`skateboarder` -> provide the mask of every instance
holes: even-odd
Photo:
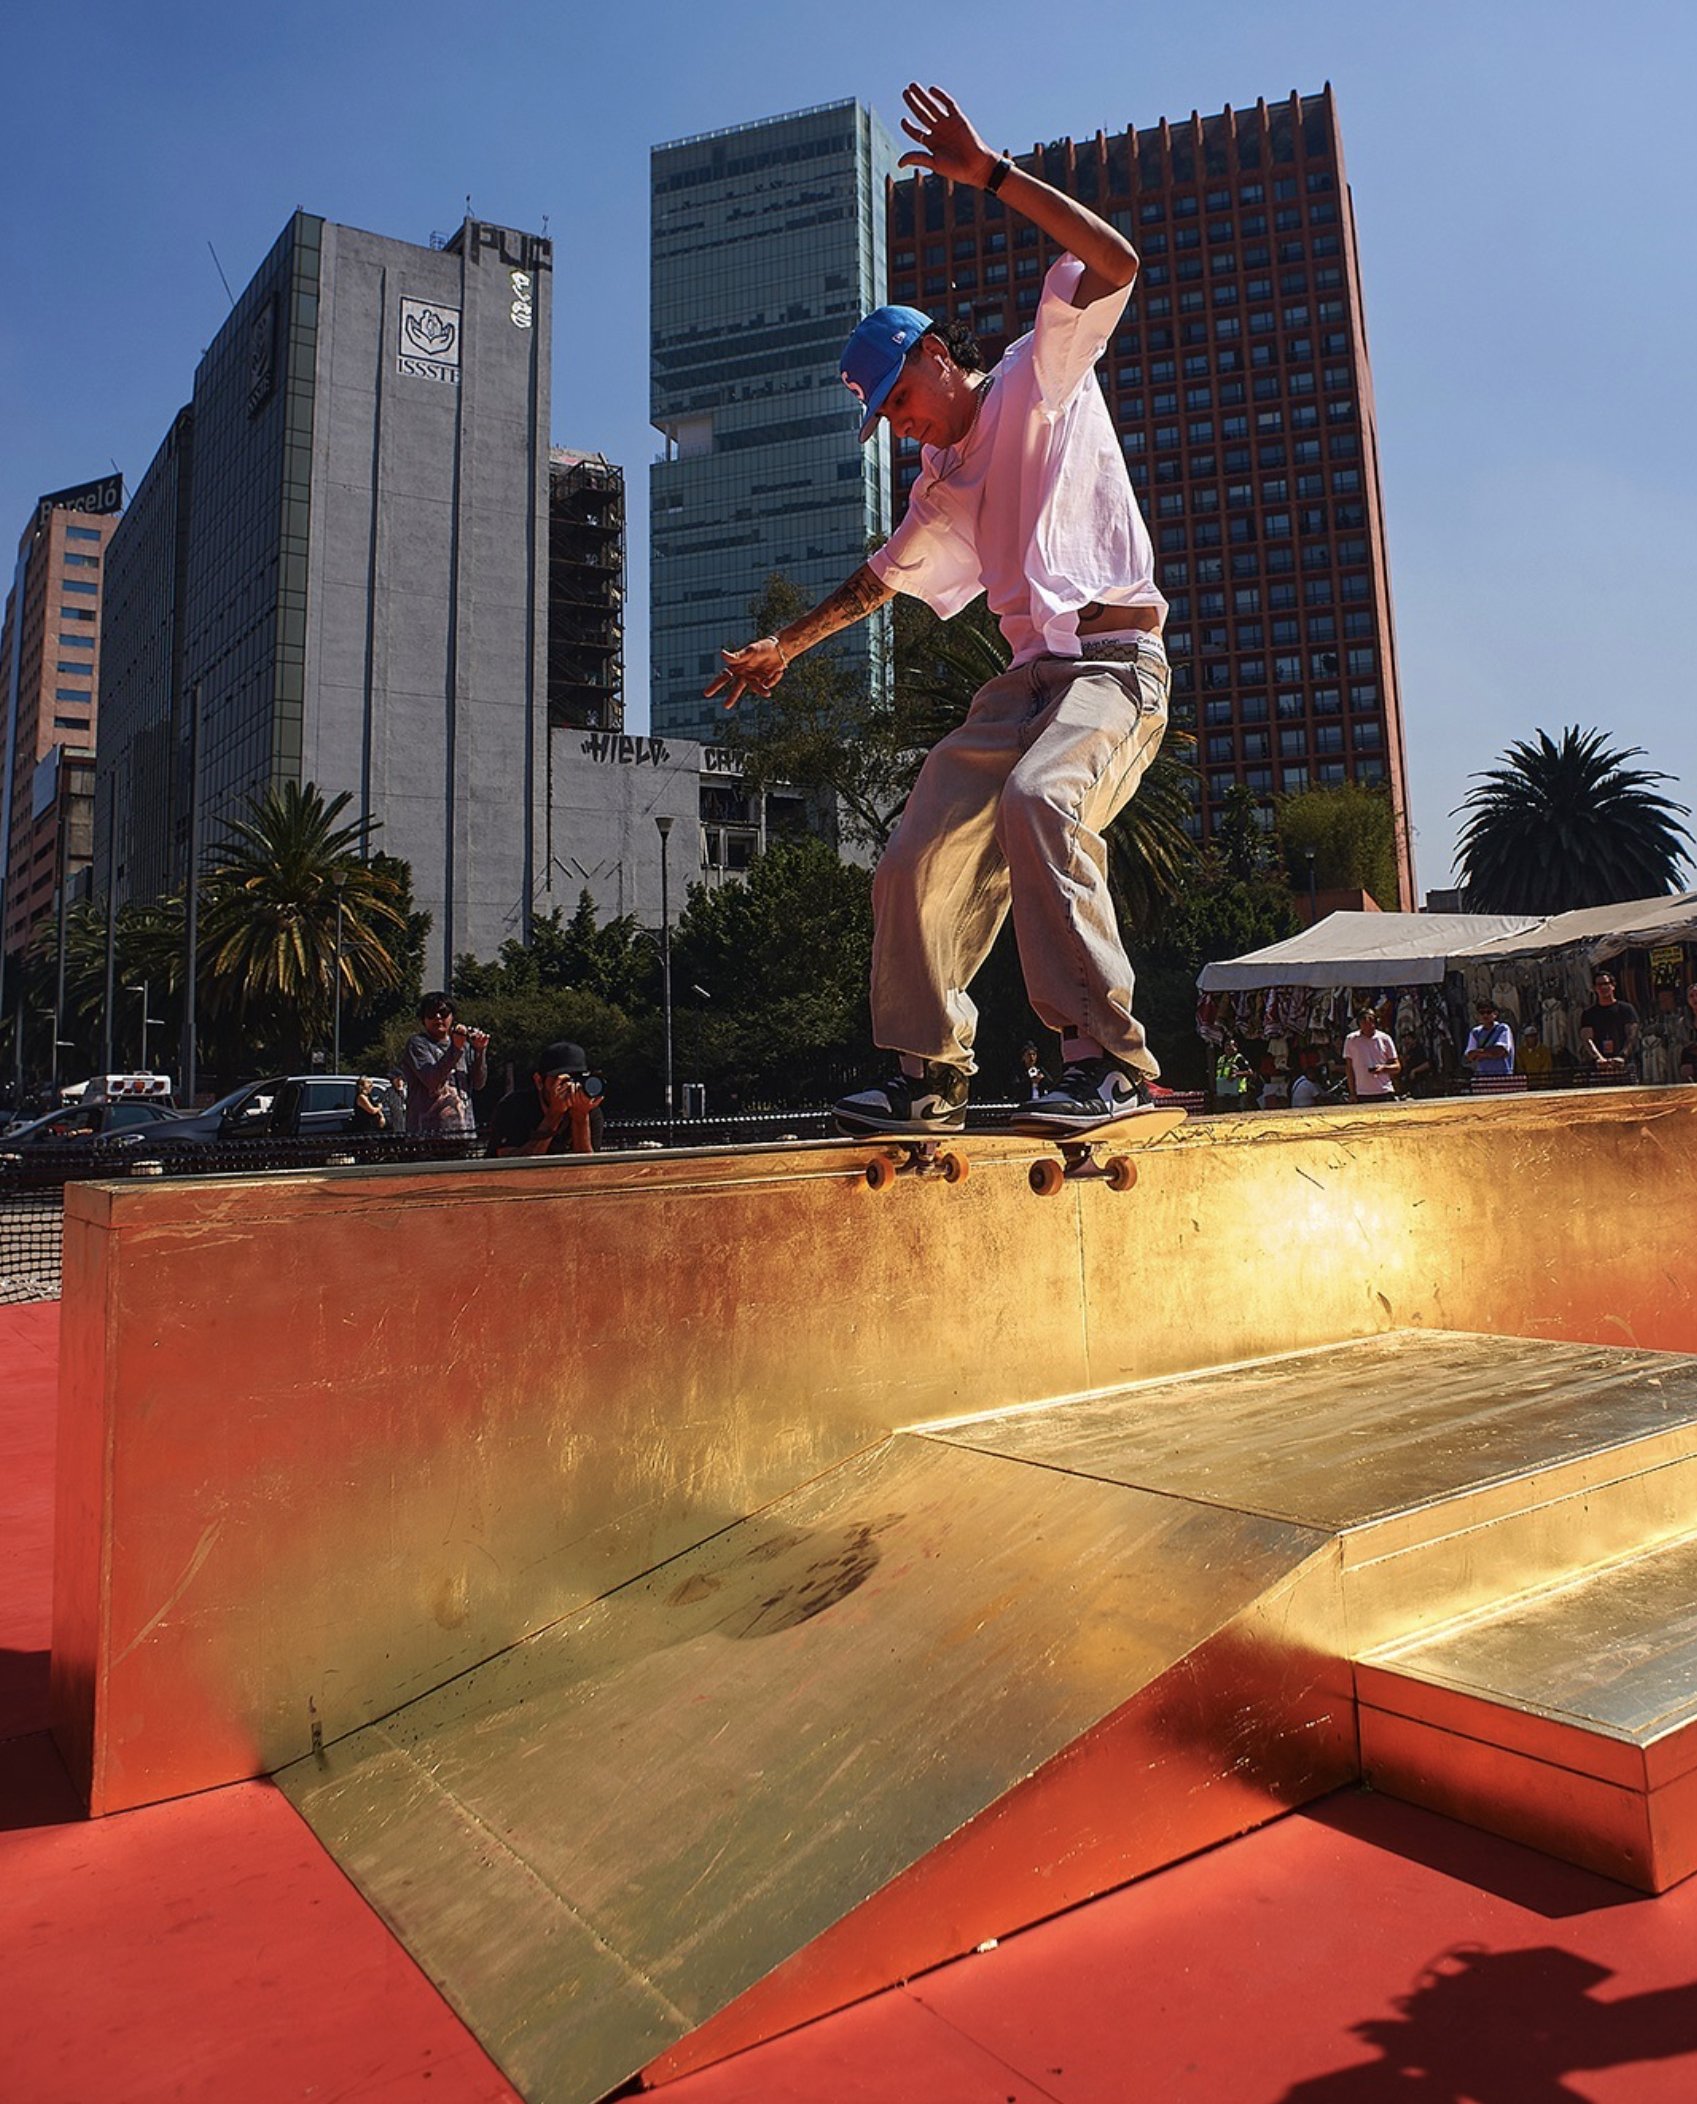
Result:
[[[1066,251],[1047,272],[1033,329],[985,373],[969,336],[906,307],[883,307],[859,323],[842,354],[842,378],[863,406],[862,441],[884,420],[896,436],[921,443],[922,471],[891,539],[826,600],[773,635],[722,653],[725,671],[705,690],[733,707],[744,692],[767,696],[797,656],[905,591],[948,619],[984,591],[1012,652],[1011,668],[978,691],[966,720],[931,750],[875,876],[872,1011],[875,1042],[900,1056],[895,1073],[834,1106],[850,1129],[897,1133],[950,1132],[963,1126],[977,1013],[967,991],[1011,906],[1029,1000],[1043,1021],[1062,1035],[1062,1082],[1024,1108],[1024,1121],[1059,1133],[1087,1130],[1145,1108],[1159,1066],[1131,1009],[1133,976],[1109,901],[1103,831],[1134,792],[1164,736],[1170,676],[1160,633],[1167,606],[1154,581],[1152,548],[1093,369],[1124,310],[1139,262],[1133,247],[1098,215],[991,151],[945,90],[909,85],[902,129],[918,144],[900,162],[991,192]]]

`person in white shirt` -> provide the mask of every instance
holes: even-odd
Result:
[[[1400,1072],[1400,1062],[1395,1043],[1389,1035],[1377,1027],[1377,1012],[1372,1002],[1364,1002],[1358,1010],[1356,1031],[1345,1038],[1342,1050],[1352,1099],[1358,1101],[1375,1101],[1395,1096],[1395,1076]]]
[[[1154,581],[1152,548],[1093,369],[1123,313],[1139,262],[1131,244],[1093,212],[991,151],[945,90],[911,85],[903,128],[918,145],[902,162],[994,193],[1066,251],[1047,273],[1032,333],[1011,345],[992,373],[975,369],[976,348],[912,308],[882,308],[859,324],[843,351],[842,376],[863,407],[863,441],[883,423],[922,446],[922,472],[890,541],[820,605],[771,636],[722,653],[725,670],[706,690],[732,707],[745,692],[768,695],[797,655],[906,592],[947,619],[984,592],[1012,653],[1011,669],[979,690],[966,721],[932,748],[876,874],[872,1002],[875,1042],[900,1057],[897,1072],[835,1105],[838,1122],[853,1131],[956,1131],[964,1122],[977,1013],[967,991],[1011,907],[1031,1005],[1062,1038],[1063,1081],[1023,1109],[1021,1121],[1042,1132],[1084,1129],[1146,1109],[1159,1065],[1131,1008],[1133,976],[1109,901],[1103,831],[1134,792],[1165,734],[1170,676],[1160,634],[1167,606]]]

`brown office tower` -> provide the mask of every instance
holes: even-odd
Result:
[[[1166,640],[1174,663],[1175,721],[1196,732],[1199,783],[1192,831],[1206,838],[1230,790],[1242,783],[1267,810],[1278,795],[1349,781],[1386,785],[1395,812],[1400,896],[1383,906],[1414,906],[1406,779],[1370,372],[1355,229],[1331,87],[1318,95],[1036,148],[1017,163],[1099,211],[1138,246],[1143,269],[1102,367],[1103,386],[1157,550],[1157,576],[1172,605]],[[889,186],[890,299],[970,324],[991,360],[1030,326],[1054,246],[993,196],[917,175]],[[900,506],[918,471],[917,448],[897,449],[895,502]]]
[[[40,497],[21,540],[0,634],[0,1001],[15,1010],[28,945],[45,942],[86,877],[92,857],[93,770],[104,558],[123,500],[122,479],[115,474]],[[25,1046],[15,1031],[11,1048],[15,1067],[26,1050],[44,1069],[52,1063],[48,1021],[25,1020],[41,1042]]]

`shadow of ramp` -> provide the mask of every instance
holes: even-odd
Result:
[[[1356,1746],[1340,1637],[1338,1550],[1315,1531],[911,1436],[896,1436],[717,1538],[279,1776],[280,1785],[522,2090],[547,2104],[588,2104],[641,2070],[660,2080],[748,2045],[1247,1827],[1354,1774]]]

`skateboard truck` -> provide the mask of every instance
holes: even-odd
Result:
[[[886,1190],[901,1174],[938,1178],[950,1184],[963,1182],[969,1174],[969,1163],[965,1155],[947,1149],[939,1139],[905,1139],[893,1135],[867,1163],[864,1171],[866,1184],[873,1190]]]
[[[1102,1160],[1097,1159],[1097,1149],[1112,1143],[1107,1134],[1096,1138],[1058,1139],[1051,1143],[1058,1147],[1062,1159],[1045,1158],[1032,1163],[1028,1172],[1031,1189],[1039,1196],[1057,1196],[1067,1181],[1101,1178],[1115,1191],[1127,1191],[1136,1184],[1138,1173],[1136,1163],[1127,1155],[1112,1155]]]

